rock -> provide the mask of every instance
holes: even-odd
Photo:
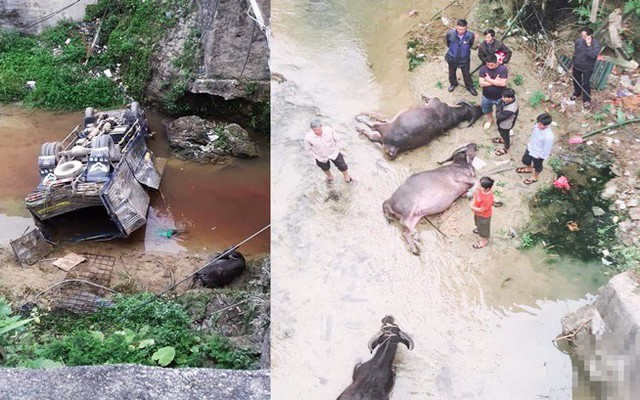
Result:
[[[633,208],[629,208],[629,215],[632,220],[636,221],[640,220],[640,207],[631,207]]]
[[[573,365],[574,371],[581,376],[588,376],[593,393],[638,393],[640,384],[627,378],[640,375],[640,294],[640,278],[634,271],[628,271],[615,276],[603,287],[599,289],[597,299],[594,304],[588,305],[562,318],[563,334],[571,333],[587,321],[583,329],[575,336]],[[624,396],[615,398],[630,399],[633,397]]]
[[[223,127],[196,116],[188,116],[179,118],[170,122],[163,122],[172,153],[180,159],[205,163],[213,163],[224,162],[228,156],[241,157],[254,157],[258,155],[258,146],[249,138],[248,133],[237,124],[230,124]]]
[[[246,158],[257,157],[259,153],[258,145],[251,140],[247,131],[237,124],[233,123],[224,127],[224,133],[231,148],[230,151],[231,155],[235,157]]]
[[[615,201],[614,204],[615,205],[617,209],[621,210],[625,210],[627,208],[626,203],[622,200],[619,199]]]
[[[606,214],[606,213],[602,208],[595,206],[592,207],[592,211],[594,215],[594,216],[598,217]]]
[[[631,199],[627,201],[626,202],[627,208],[637,207],[639,202],[638,197],[635,197]]]
[[[610,74],[608,78],[608,84],[614,88],[617,88],[618,85],[620,80],[620,75]]]
[[[47,369],[0,368],[0,398],[18,400],[38,399],[43,400],[80,400],[84,399],[103,400],[145,399],[180,400],[270,400],[270,372],[265,370],[244,371],[198,368],[168,368],[126,365],[109,365],[53,368]]]
[[[238,1],[197,0],[193,11],[166,35],[166,39],[157,46],[150,64],[153,68],[151,81],[147,87],[148,96],[160,102],[169,94],[173,85],[168,83],[176,82],[187,72],[199,71],[187,90],[192,93],[203,93],[228,99],[241,99],[253,102],[269,101],[270,94],[269,48],[264,34],[247,13],[248,2]],[[179,57],[190,42],[195,43],[199,50],[190,71],[180,71],[174,60]],[[270,0],[256,0],[266,22],[270,20]],[[200,34],[194,37],[193,32],[198,30]]]
[[[608,181],[605,188],[603,191],[600,195],[601,198],[605,200],[609,200],[613,198],[616,194],[617,190],[617,185],[612,181]]]
[[[628,75],[621,75],[620,77],[619,84],[623,87],[627,89],[629,89],[633,87],[633,85],[631,79]]]

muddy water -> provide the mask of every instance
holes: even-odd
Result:
[[[221,250],[242,240],[269,223],[269,148],[262,142],[263,156],[256,160],[237,160],[226,167],[214,167],[186,162],[169,157],[168,144],[160,123],[163,116],[149,112],[150,125],[156,134],[149,144],[156,156],[168,158],[159,193],[153,191],[148,225],[135,233],[125,242],[142,242],[146,251],[177,252],[191,250],[209,252]],[[37,159],[42,142],[59,140],[78,124],[83,113],[50,113],[5,106],[1,108],[0,125],[0,186],[2,190],[0,198],[0,244],[5,245],[32,224],[23,203],[24,196],[38,184]],[[261,234],[241,248],[248,254],[269,252],[269,234]],[[168,228],[177,228],[182,233],[169,239],[161,235]]]
[[[354,116],[361,111],[377,111],[390,115],[419,100],[419,91],[411,87],[412,78],[406,71],[403,33],[413,22],[406,14],[416,8],[425,20],[446,2],[408,1],[352,1],[308,1],[273,2],[273,71],[283,74],[288,80],[272,87],[272,144],[278,157],[272,160],[272,221],[273,225],[272,390],[274,399],[301,398],[312,400],[334,398],[350,383],[353,365],[370,357],[365,343],[380,328],[380,318],[391,313],[416,342],[413,352],[400,347],[397,358],[397,379],[392,399],[496,399],[571,398],[571,364],[569,358],[554,347],[551,341],[560,331],[560,317],[584,304],[594,285],[570,278],[571,273],[541,263],[541,254],[524,254],[514,249],[514,242],[498,232],[491,246],[480,253],[470,250],[472,223],[467,203],[459,202],[433,221],[449,234],[447,240],[425,223],[419,226],[423,252],[418,258],[408,253],[397,225],[386,224],[380,206],[410,174],[430,167],[456,144],[448,138],[426,150],[416,151],[391,163],[382,157],[380,149],[355,134]],[[318,116],[346,137],[345,157],[358,184],[351,186],[338,180],[328,188],[313,160],[304,154],[302,141],[309,119]],[[446,80],[446,72],[436,65],[432,75],[445,74],[439,79]]]

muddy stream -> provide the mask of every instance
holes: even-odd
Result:
[[[270,188],[269,179],[270,151],[265,139],[257,138],[263,154],[260,158],[249,160],[233,160],[226,166],[203,165],[184,161],[171,157],[161,121],[168,117],[146,110],[154,136],[147,143],[157,157],[167,159],[159,191],[150,191],[151,200],[147,225],[133,233],[128,239],[74,244],[61,244],[50,257],[59,257],[70,251],[113,255],[119,259],[112,281],[114,285],[128,283],[132,279],[137,281],[138,289],[159,291],[168,286],[171,281],[194,271],[211,255],[243,240],[269,223],[269,204]],[[29,268],[20,269],[14,261],[8,242],[20,236],[33,223],[23,203],[25,196],[38,184],[37,157],[42,143],[60,140],[82,120],[83,112],[53,113],[26,109],[14,106],[1,106],[0,111],[0,188],[0,254],[6,262],[0,271],[0,287],[14,295],[22,296],[62,280],[65,274],[45,261]],[[239,248],[249,259],[269,252],[270,246],[269,230]],[[164,230],[176,228],[181,232],[170,239],[163,235]]]
[[[401,346],[396,357],[397,377],[392,399],[571,399],[572,375],[570,358],[555,347],[551,341],[561,331],[560,317],[584,304],[600,282],[597,267],[561,260],[550,266],[543,252],[524,253],[516,249],[519,242],[508,235],[529,219],[526,198],[532,193],[512,171],[496,176],[505,206],[494,213],[492,244],[483,250],[474,250],[473,219],[466,200],[458,200],[448,211],[431,219],[448,237],[447,240],[425,222],[417,226],[423,245],[419,258],[408,252],[397,224],[387,225],[380,206],[410,174],[434,167],[460,145],[472,141],[485,144],[479,155],[492,167],[498,164],[489,146],[491,135],[477,126],[454,130],[426,147],[403,155],[391,163],[383,157],[380,148],[356,133],[354,116],[363,111],[376,111],[389,116],[420,101],[420,94],[435,95],[450,103],[462,97],[480,102],[460,90],[452,94],[435,87],[438,80],[446,87],[446,65],[439,57],[409,74],[405,54],[406,32],[419,21],[407,15],[416,8],[424,21],[449,1],[375,1],[320,0],[273,2],[273,71],[282,74],[287,81],[272,84],[272,145],[275,156],[272,161],[272,241],[272,397],[274,399],[335,399],[350,382],[353,365],[370,358],[366,342],[379,329],[382,316],[392,313],[401,327],[416,340],[413,352]],[[328,187],[322,173],[303,151],[303,139],[309,120],[317,115],[346,138],[345,158],[357,185],[348,185],[338,179]],[[520,155],[526,141],[515,138],[514,153]],[[524,112],[521,121],[530,129],[532,112]],[[527,63],[523,55],[514,56],[514,65]],[[469,11],[450,6],[448,15]],[[540,181],[552,179],[549,172]]]

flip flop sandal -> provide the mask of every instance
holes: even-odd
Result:
[[[482,245],[479,243],[475,243],[471,246],[475,249],[480,249],[485,247],[488,243],[482,244]]]
[[[500,149],[495,152],[496,157],[497,156],[499,156],[506,155],[508,153],[507,150],[503,149]]]
[[[474,235],[475,234],[479,234],[479,232],[477,228],[473,230]]]
[[[528,178],[523,181],[524,184],[529,185],[538,181],[538,179],[537,179]]]
[[[503,144],[504,142],[505,141],[501,138],[493,138],[492,141],[492,143],[499,144]]]
[[[501,201],[495,201],[494,203],[494,207],[498,208],[503,206],[505,204]]]
[[[526,167],[519,167],[516,169],[516,173],[522,174],[525,173],[532,173],[533,171],[533,170]]]

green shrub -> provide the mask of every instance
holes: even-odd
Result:
[[[55,362],[69,366],[126,363],[149,365],[200,367],[204,365],[228,368],[249,368],[255,365],[257,357],[249,352],[232,346],[229,341],[216,335],[200,333],[192,327],[192,320],[183,306],[174,301],[158,298],[154,294],[144,293],[126,297],[118,297],[112,307],[106,307],[91,315],[74,315],[66,313],[53,313],[42,316],[42,323],[30,325],[27,332],[10,343],[11,350],[4,365],[34,367]]]

